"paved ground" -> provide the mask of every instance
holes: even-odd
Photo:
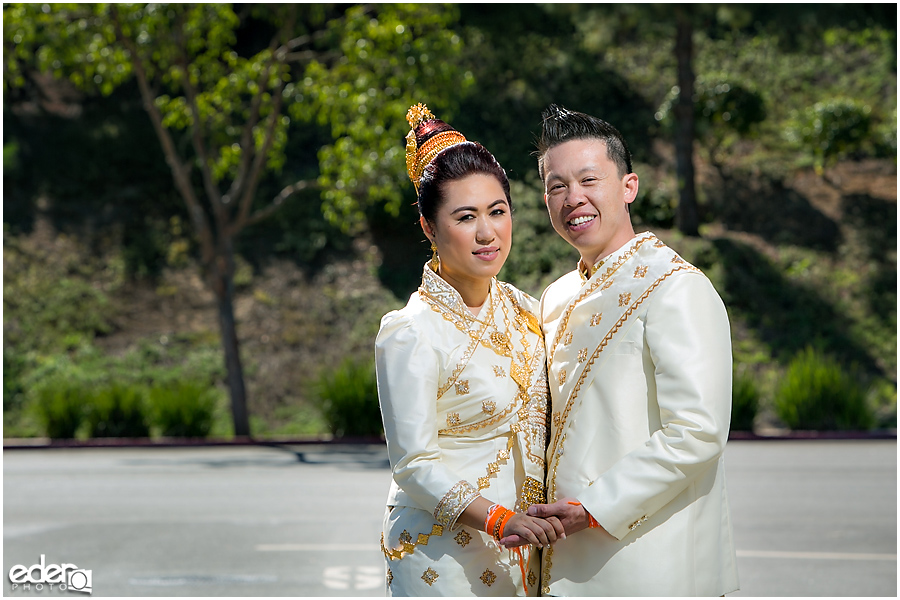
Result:
[[[3,451],[3,540],[4,595],[16,597],[72,596],[70,591],[11,588],[8,575],[14,565],[32,566],[45,554],[45,566],[66,563],[91,571],[94,596],[383,596],[383,568],[379,545],[380,523],[389,475],[384,446],[297,446],[281,448],[239,447],[36,450]],[[736,596],[897,596],[897,447],[895,441],[730,441],[726,461],[742,589]]]

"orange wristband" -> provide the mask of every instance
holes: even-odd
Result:
[[[497,536],[500,534],[505,523],[512,515],[512,511],[498,504],[494,504],[489,508],[484,528],[485,532],[497,539],[501,539]]]

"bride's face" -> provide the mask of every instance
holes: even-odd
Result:
[[[511,210],[503,188],[498,180],[491,175],[477,173],[444,184],[443,203],[438,210],[433,223],[423,222],[423,228],[430,239],[436,244],[441,263],[440,275],[452,285],[456,281],[489,280],[498,274],[509,255],[512,236]]]

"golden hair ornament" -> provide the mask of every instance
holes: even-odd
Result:
[[[406,138],[406,162],[408,174],[418,194],[419,182],[426,166],[439,152],[446,148],[459,143],[465,142],[466,138],[462,134],[455,130],[444,131],[436,134],[424,142],[421,146],[417,146],[415,130],[422,122],[436,118],[428,109],[425,104],[419,103],[409,107],[406,117],[411,129]]]

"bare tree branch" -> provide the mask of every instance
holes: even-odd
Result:
[[[323,29],[310,34],[299,36],[288,41],[279,48],[280,51],[289,51],[308,44],[314,41],[317,41],[323,38],[328,34],[327,30]]]
[[[318,183],[313,180],[303,180],[295,183],[282,189],[280,193],[275,197],[269,205],[255,212],[251,215],[242,223],[235,223],[235,227],[239,225],[241,229],[246,226],[254,224],[265,219],[278,210],[286,199],[296,193],[306,189],[317,187]],[[234,229],[231,234],[236,234],[240,229]]]

